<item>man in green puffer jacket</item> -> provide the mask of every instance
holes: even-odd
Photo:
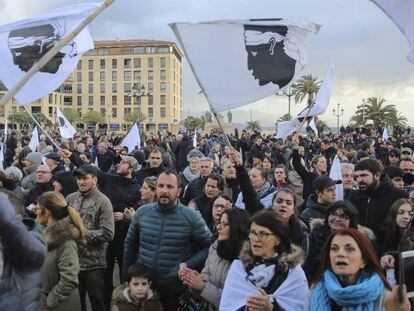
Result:
[[[180,263],[185,263],[188,267],[193,269],[202,267],[208,254],[208,250],[211,240],[211,233],[201,215],[197,212],[180,203],[177,199],[180,193],[179,180],[177,176],[173,171],[168,170],[159,175],[157,182],[157,203],[145,205],[139,208],[133,218],[125,240],[124,257],[124,271],[127,271],[129,266],[135,263],[141,263],[151,268],[151,275],[153,282],[153,287],[159,292],[162,304],[165,310],[176,310],[177,299],[185,289],[178,277]]]

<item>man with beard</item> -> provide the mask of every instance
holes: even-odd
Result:
[[[408,198],[408,195],[405,191],[395,188],[389,177],[384,174],[382,165],[376,160],[370,159],[366,159],[355,165],[355,176],[359,189],[351,193],[349,200],[357,209],[359,213],[359,224],[367,227],[377,233],[388,213],[389,209],[394,202],[401,198]]]
[[[136,172],[136,178],[138,182],[138,183],[142,185],[144,178],[152,176],[156,177],[161,173],[167,169],[162,165],[163,161],[163,152],[160,148],[156,147],[150,153],[148,158],[148,162],[144,167],[143,165],[142,169]]]
[[[207,256],[211,238],[211,234],[207,227],[205,222],[199,213],[187,207],[179,202],[178,198],[180,191],[178,176],[172,170],[167,170],[160,174],[157,180],[157,203],[145,205],[139,208],[133,217],[125,240],[124,263],[124,274],[133,263],[140,263],[151,267],[153,279],[152,285],[158,291],[165,310],[177,310],[177,299],[184,292],[185,288],[179,279],[178,274],[181,264],[185,263],[187,267],[194,269],[202,266]]]
[[[107,267],[106,254],[108,243],[113,239],[114,227],[114,219],[112,205],[109,199],[97,189],[97,183],[98,169],[90,165],[83,165],[77,169],[74,173],[77,177],[78,191],[67,196],[68,205],[78,211],[86,228],[86,245],[78,243],[79,262],[80,266],[79,279],[79,293],[82,307],[82,311],[86,311],[86,293],[88,293],[92,308],[92,311],[99,310],[104,310],[104,292],[105,286],[104,282],[105,268]]]

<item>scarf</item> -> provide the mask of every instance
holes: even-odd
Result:
[[[269,182],[265,182],[262,186],[257,189],[255,189],[259,199],[263,198],[264,197],[272,191],[270,191],[272,187],[272,186]]]
[[[375,273],[370,276],[365,272],[360,275],[355,285],[344,287],[340,284],[339,280],[335,274],[328,268],[324,273],[322,278],[316,285],[310,300],[311,310],[326,311],[331,310],[331,302],[333,301],[345,311],[374,311],[374,301],[378,299],[383,292],[384,288],[384,285],[379,275]]]
[[[200,177],[200,171],[198,171],[195,173],[192,172],[189,166],[188,166],[184,169],[183,174],[184,176],[187,181],[190,182]]]

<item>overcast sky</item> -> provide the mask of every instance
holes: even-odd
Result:
[[[414,65],[407,61],[409,50],[408,44],[397,28],[374,4],[367,0],[259,0],[252,1],[241,0],[147,0],[116,0],[114,4],[99,16],[90,27],[94,40],[119,38],[124,39],[142,38],[177,41],[167,23],[188,21],[193,22],[221,19],[286,18],[313,22],[323,25],[318,35],[311,35],[309,39],[308,64],[303,73],[310,73],[322,80],[330,64],[334,62],[336,66],[334,87],[329,109],[322,119],[335,127],[336,119],[331,112],[339,102],[345,111],[344,117],[341,117],[341,122],[347,123],[362,99],[372,96],[380,96],[386,99],[388,104],[395,104],[398,110],[404,113],[412,126],[414,119]],[[0,23],[4,24],[41,13],[49,9],[78,2],[69,0],[0,0]],[[240,111],[253,111],[253,120],[256,111],[263,125],[273,124],[282,114],[287,113],[287,98],[273,96],[264,100],[236,109]],[[208,110],[207,102],[199,92],[200,90],[186,61],[184,61],[183,109],[192,113]],[[234,116],[247,117],[234,122],[245,122],[249,114],[234,112]],[[292,105],[292,114],[301,110],[304,104]],[[261,112],[267,112],[264,119]]]

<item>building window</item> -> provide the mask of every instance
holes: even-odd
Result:
[[[131,59],[124,59],[124,68],[131,68]]]
[[[141,103],[141,97],[135,97],[134,105],[135,104],[136,105],[140,105]]]
[[[148,72],[148,80],[151,81],[153,80],[153,72],[154,71],[150,70]]]
[[[133,72],[134,78],[134,80],[139,81],[141,80],[141,71],[135,71]]]
[[[77,106],[82,106],[82,96],[77,96]]]
[[[112,117],[116,118],[117,116],[117,108],[112,108]]]
[[[106,84],[102,83],[100,85],[100,93],[105,93],[105,85]]]
[[[133,50],[134,54],[144,54],[145,52],[145,48],[143,47],[135,47]]]
[[[131,105],[131,97],[126,95],[124,97],[124,105]]]
[[[103,69],[104,71],[105,67],[105,59],[101,59],[100,62],[100,69]]]
[[[140,68],[141,66],[141,59],[139,58],[135,58],[133,59],[134,63],[134,68]]]
[[[112,105],[117,105],[117,97],[118,96],[114,95],[112,97]]]
[[[156,48],[154,47],[147,47],[146,46],[145,51],[147,54],[151,54],[156,53]]]
[[[153,111],[154,111],[153,107],[148,107],[148,116],[149,118],[153,118],[154,114],[153,116]]]
[[[100,103],[101,107],[103,105],[105,105],[105,96],[100,96]]]
[[[130,112],[132,111],[131,108],[124,108],[124,116],[126,116],[132,113]]]
[[[82,70],[82,60],[79,60],[78,64],[77,65],[77,70]]]
[[[50,103],[51,104],[53,100],[53,95],[51,94],[49,94],[48,99],[48,103]],[[5,95],[1,94],[1,98],[2,97]]]
[[[125,83],[124,86],[124,92],[126,93],[130,93],[131,91],[131,83]]]
[[[161,68],[165,68],[166,66],[166,58],[165,57],[161,57],[160,60],[160,66]]]
[[[82,81],[82,72],[77,72],[77,81],[80,82]]]
[[[49,107],[48,109],[49,117],[52,117],[53,115],[53,107]]]
[[[77,94],[82,94],[82,85],[81,84],[77,84]]]
[[[153,92],[153,84],[154,83],[150,82],[148,84],[148,92],[151,93]]]
[[[169,53],[170,49],[169,47],[158,47],[158,50],[157,48],[158,53]]]
[[[117,72],[116,71],[112,71],[112,81],[117,81]]]
[[[93,73],[94,72],[88,72],[88,81],[91,82],[94,80]]]
[[[148,58],[148,67],[151,68],[153,67],[153,58]]]
[[[89,60],[88,62],[88,66],[89,70],[93,70],[94,64],[93,65],[93,60]]]
[[[160,91],[164,93],[165,91],[166,93],[166,83],[165,82],[161,82],[160,85]]]
[[[105,73],[106,72],[102,71],[100,73],[100,81],[105,81]]]
[[[124,74],[124,80],[127,81],[131,81],[131,71],[125,71]]]
[[[117,69],[117,59],[112,59],[112,69]]]
[[[112,91],[113,93],[117,93],[117,84],[116,83],[112,83]]]
[[[160,107],[160,116],[161,118],[165,118],[166,116],[166,107]]]
[[[109,53],[108,54],[108,49],[106,48],[100,48],[99,50],[98,48],[98,53],[96,54],[101,55],[108,55]]]
[[[153,95],[149,95],[148,98],[148,105],[151,105],[152,107],[153,103]]]
[[[88,104],[89,106],[93,106],[93,96],[88,96]]]
[[[160,98],[160,105],[166,105],[166,95],[161,95]]]
[[[93,93],[93,84],[89,84],[88,87],[88,93],[91,94]]]
[[[72,97],[70,96],[64,96],[64,105],[67,106],[71,106],[72,104]]]
[[[165,81],[166,79],[166,71],[165,70],[161,70],[160,73],[160,79],[161,81]]]

